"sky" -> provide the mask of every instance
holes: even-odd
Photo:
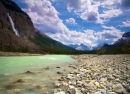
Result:
[[[122,35],[125,31],[126,32],[130,31],[130,0],[11,0],[17,3],[20,7],[24,11],[29,15],[31,19],[34,24],[35,28],[46,34],[52,38],[56,40],[61,42],[66,45],[73,44],[79,44],[83,43],[89,47],[93,47],[103,43],[111,44],[118,40]]]

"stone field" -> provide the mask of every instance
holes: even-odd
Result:
[[[61,73],[61,78],[54,82],[55,90],[54,89],[54,94],[130,94],[130,55],[72,55],[73,58],[78,60],[78,63],[68,65],[68,67],[72,68],[75,70],[66,75],[62,75]]]

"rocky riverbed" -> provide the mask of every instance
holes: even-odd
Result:
[[[75,55],[71,56],[75,59],[77,59],[79,62],[75,64],[68,65],[68,67],[72,68],[75,70],[64,76],[63,77],[61,73],[61,78],[54,82],[54,88],[55,86],[54,94],[130,94],[130,55]]]

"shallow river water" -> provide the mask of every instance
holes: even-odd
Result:
[[[71,56],[65,55],[45,55],[43,56],[16,56],[4,57],[0,57],[0,94],[44,94],[45,92],[49,92],[49,94],[53,94],[54,88],[54,87],[53,83],[58,80],[61,76],[61,74],[57,74],[57,72],[61,72],[63,73],[62,75],[65,75],[74,69],[69,68],[68,65],[71,64],[78,62],[70,57]]]

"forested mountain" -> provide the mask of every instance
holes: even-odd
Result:
[[[105,44],[101,49],[97,51],[97,53],[102,54],[130,54],[130,32],[127,32],[123,34],[121,39],[117,40],[116,42],[111,45]]]

